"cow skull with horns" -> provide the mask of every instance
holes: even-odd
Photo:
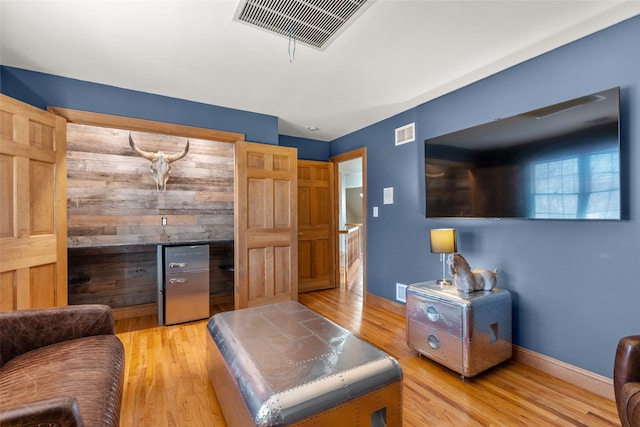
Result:
[[[177,154],[166,154],[160,151],[154,153],[145,151],[138,148],[133,141],[130,133],[129,135],[129,143],[133,150],[138,154],[151,162],[150,168],[153,174],[154,179],[157,184],[157,190],[164,193],[166,189],[166,184],[169,178],[169,175],[172,169],[171,164],[172,163],[186,156],[189,149],[189,139],[183,151]]]

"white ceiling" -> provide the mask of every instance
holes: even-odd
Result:
[[[269,115],[278,117],[280,134],[330,141],[357,130],[640,13],[640,0],[503,0],[499,1],[415,0],[411,1],[377,0],[324,51],[297,44],[293,61],[289,61],[289,39],[232,20],[238,1],[211,0],[207,1],[62,1],[0,0],[0,62],[4,65]],[[308,131],[308,126],[317,126],[319,131]]]

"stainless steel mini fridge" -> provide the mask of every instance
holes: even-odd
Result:
[[[209,245],[173,246],[166,246],[158,245],[158,319],[159,323],[168,325],[209,318]]]

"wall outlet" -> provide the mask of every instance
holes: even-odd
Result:
[[[406,299],[407,285],[399,283],[396,283],[396,300],[402,302],[406,303]]]
[[[162,226],[167,226],[167,219],[166,217],[162,217],[162,221],[161,222]]]

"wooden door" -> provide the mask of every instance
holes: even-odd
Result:
[[[10,310],[67,305],[66,198],[66,121],[62,118],[0,94],[0,310]]]
[[[336,230],[334,214],[335,207],[334,186],[334,164],[329,162],[308,161],[298,160],[298,269],[299,279],[298,286],[299,292],[305,292],[336,287],[335,273],[336,265]]]
[[[297,299],[298,289],[297,236],[297,150],[293,148],[243,142],[237,142],[235,148],[236,167],[235,172],[234,223],[235,307],[237,309]]]

